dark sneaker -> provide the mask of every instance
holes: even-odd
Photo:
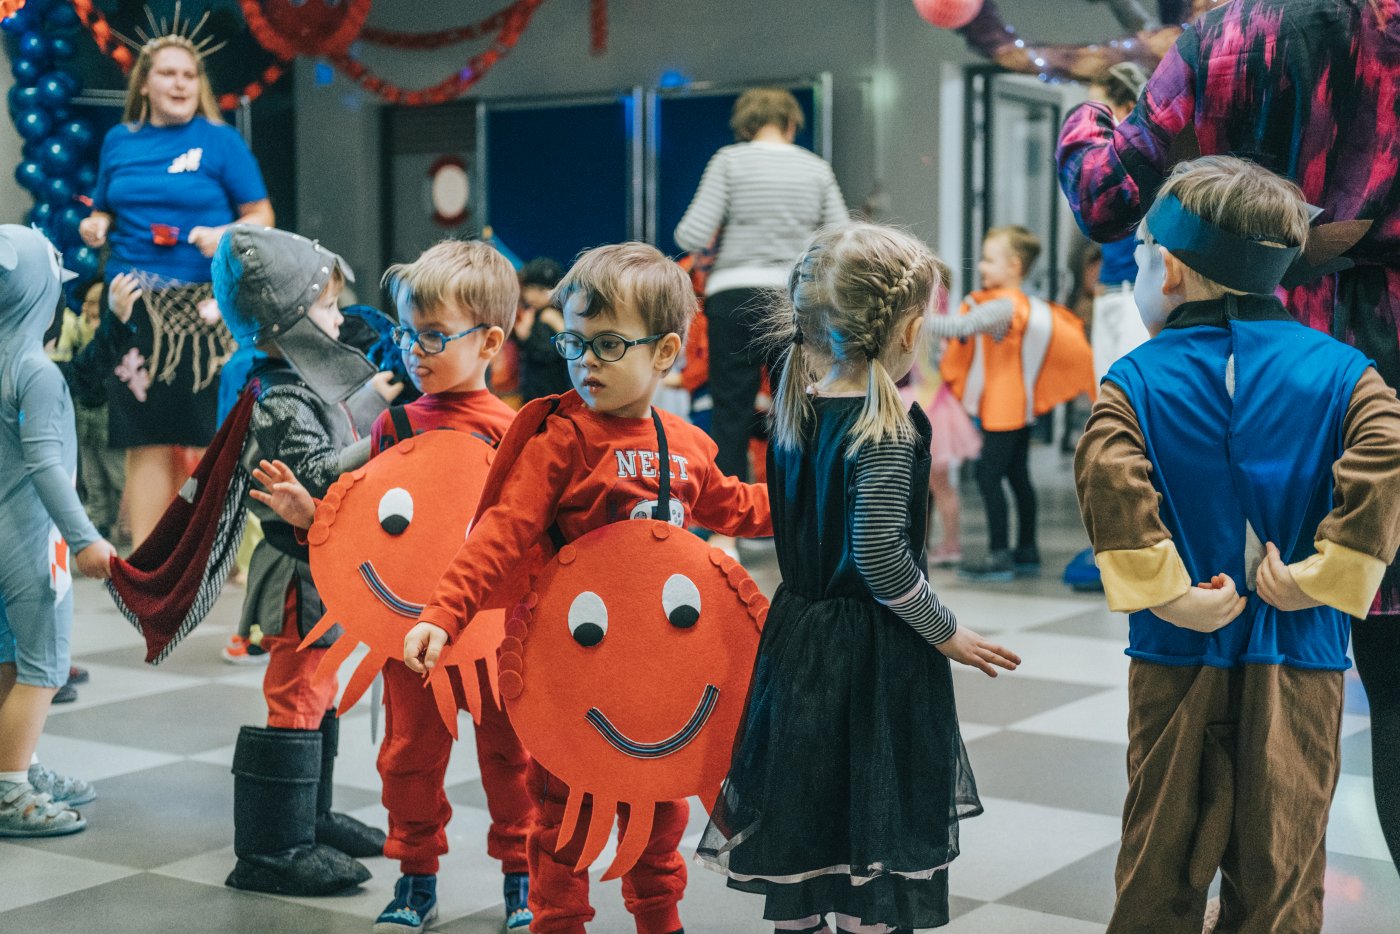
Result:
[[[1016,573],[1011,550],[993,550],[986,558],[967,562],[960,567],[958,576],[962,579],[973,582],[1009,582],[1015,579]]]
[[[66,683],[58,689],[52,699],[52,704],[59,704],[72,703],[78,701],[78,692],[76,687],[71,681]]]
[[[421,934],[437,917],[436,875],[403,875],[396,884],[394,898],[378,917],[372,929],[375,934]]]
[[[528,906],[529,876],[525,873],[507,873],[504,878],[505,922],[506,930],[526,930],[533,920],[533,915]]]
[[[1015,576],[1039,576],[1041,569],[1041,561],[1038,549],[1034,546],[1023,546],[1015,549],[1012,554]]]
[[[67,684],[80,685],[86,683],[90,680],[90,674],[88,670],[75,665],[70,666]]]

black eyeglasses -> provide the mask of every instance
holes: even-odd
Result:
[[[588,339],[579,334],[569,331],[563,331],[551,337],[551,344],[561,357],[570,361],[580,359],[589,348],[601,362],[616,362],[622,359],[632,346],[652,344],[666,336],[665,334],[656,334],[640,339],[630,340],[612,332],[605,332]]]
[[[486,327],[486,324],[480,324],[471,328],[452,335],[446,335],[437,331],[418,332],[409,327],[401,326],[394,327],[391,333],[391,339],[399,350],[406,353],[412,351],[415,343],[425,356],[430,356],[442,353],[449,342],[462,338]]]

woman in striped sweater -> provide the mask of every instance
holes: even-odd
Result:
[[[847,221],[848,211],[829,163],[792,142],[803,123],[802,109],[791,93],[774,87],[747,90],[736,102],[730,122],[737,142],[716,152],[707,165],[694,198],[675,230],[675,240],[686,251],[699,252],[718,240],[717,258],[707,281],[705,307],[711,356],[710,383],[714,408],[712,433],[720,451],[715,462],[725,474],[749,480],[748,443],[760,423],[755,407],[764,359],[754,342],[761,318],[785,285],[788,272],[818,227]]]

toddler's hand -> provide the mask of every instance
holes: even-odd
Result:
[[[448,640],[448,633],[438,626],[425,622],[417,622],[406,636],[404,643],[404,663],[415,673],[426,674],[437,666],[439,658]]]
[[[402,392],[404,388],[403,382],[394,382],[394,374],[388,371],[380,371],[373,376],[369,382],[385,402],[392,403]]]
[[[95,579],[104,580],[111,579],[111,561],[118,556],[117,551],[111,543],[104,539],[99,539],[86,547],[75,556],[75,562],[78,569],[84,576]]]
[[[1266,546],[1266,554],[1257,572],[1256,579],[1256,591],[1265,602],[1282,611],[1294,611],[1317,607],[1323,604],[1309,596],[1297,585],[1290,566],[1283,563],[1277,546],[1270,541]]]
[[[308,529],[314,520],[315,506],[314,500],[285,463],[279,460],[272,461],[262,460],[252,473],[253,478],[267,490],[250,489],[249,496],[270,508],[285,521],[296,528]]]
[[[1207,583],[1198,584],[1179,597],[1163,605],[1151,608],[1152,612],[1160,618],[1178,627],[1204,633],[1214,632],[1229,624],[1243,612],[1247,602],[1245,597],[1238,594],[1233,579],[1224,574],[1217,574]]]
[[[98,249],[105,245],[111,222],[111,216],[99,212],[88,216],[79,223],[79,234],[84,244],[93,249]]]
[[[124,324],[129,322],[136,300],[141,297],[142,291],[136,277],[129,273],[122,273],[113,278],[109,286],[108,299],[109,305],[114,315]]]
[[[991,643],[975,632],[965,627],[959,627],[950,638],[934,646],[950,660],[979,669],[991,677],[998,677],[993,665],[1008,670],[1015,670],[1021,662],[1020,657],[1004,647]]]

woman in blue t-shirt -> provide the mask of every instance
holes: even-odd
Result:
[[[140,287],[141,300],[132,317],[133,345],[109,384],[109,444],[126,451],[128,502],[133,543],[138,544],[149,534],[188,473],[187,448],[199,449],[211,442],[215,428],[219,369],[235,345],[212,303],[210,260],[225,226],[236,221],[272,225],[275,219],[258,165],[236,130],[222,122],[199,52],[187,38],[171,35],[154,39],[143,47],[129,80],[123,121],[104,138],[92,214],[79,226],[83,240],[93,248],[110,245],[105,275],[114,288]]]

